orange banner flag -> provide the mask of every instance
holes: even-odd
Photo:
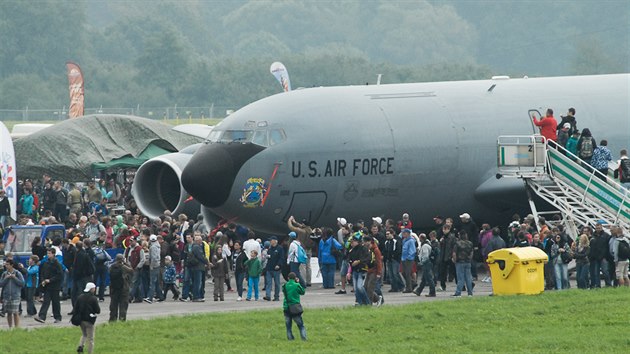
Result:
[[[70,105],[69,108],[69,118],[75,118],[80,117],[84,115],[84,81],[82,72],[79,66],[72,62],[66,62],[67,69],[67,73],[69,84]]]

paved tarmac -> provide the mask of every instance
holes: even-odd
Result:
[[[214,302],[212,297],[213,285],[211,280],[206,283],[206,302],[184,302],[172,300],[170,291],[169,297],[165,302],[143,303],[133,303],[129,305],[127,320],[146,319],[204,313],[276,309],[281,312],[282,301],[262,301],[264,294],[261,284],[260,301],[245,301],[246,291],[243,295],[243,301],[237,301],[237,292],[225,292],[225,301]],[[315,284],[307,289],[306,295],[302,296],[302,303],[305,308],[342,307],[353,306],[355,302],[354,293],[350,292],[351,287],[347,288],[347,295],[337,295],[333,293],[340,289],[340,285],[335,289],[323,289],[320,284]],[[383,285],[384,306],[390,306],[427,301],[439,301],[443,300],[466,301],[466,294],[460,299],[451,297],[455,290],[455,283],[447,283],[446,291],[442,292],[438,291],[436,298],[427,298],[428,287],[420,297],[412,293],[389,293],[390,285]],[[20,326],[29,329],[50,326],[71,326],[70,319],[67,313],[71,311],[70,299],[61,303],[62,322],[54,324],[51,312],[53,308],[49,308],[47,321],[43,324],[37,322],[31,317],[22,316]],[[474,290],[475,296],[488,296],[491,292],[491,284],[477,281]],[[106,322],[109,318],[109,297],[106,296],[105,301],[100,303],[101,313],[97,320],[97,324]],[[0,318],[0,329],[8,329],[6,318]],[[26,304],[23,300],[22,305],[25,313]],[[41,304],[36,302],[36,307],[39,311]],[[480,280],[484,276],[480,274]],[[235,278],[231,278],[232,284]]]

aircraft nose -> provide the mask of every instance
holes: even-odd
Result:
[[[187,192],[202,204],[208,207],[217,207],[222,205],[227,201],[235,179],[242,166],[252,157],[265,149],[265,148],[259,145],[248,143],[231,143],[227,144],[217,143],[209,143],[203,145],[193,156],[182,172],[182,185]]]

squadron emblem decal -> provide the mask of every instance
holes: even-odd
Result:
[[[246,183],[240,201],[244,207],[249,208],[254,208],[261,205],[261,203],[264,198],[267,191],[267,186],[265,180],[262,178],[249,178]]]

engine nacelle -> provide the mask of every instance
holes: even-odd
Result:
[[[132,193],[138,207],[143,214],[153,219],[163,214],[165,210],[170,210],[174,216],[183,213],[194,220],[200,211],[200,204],[189,195],[182,186],[181,179],[182,171],[201,144],[194,144],[178,152],[156,157],[147,161],[137,170],[132,189]]]

